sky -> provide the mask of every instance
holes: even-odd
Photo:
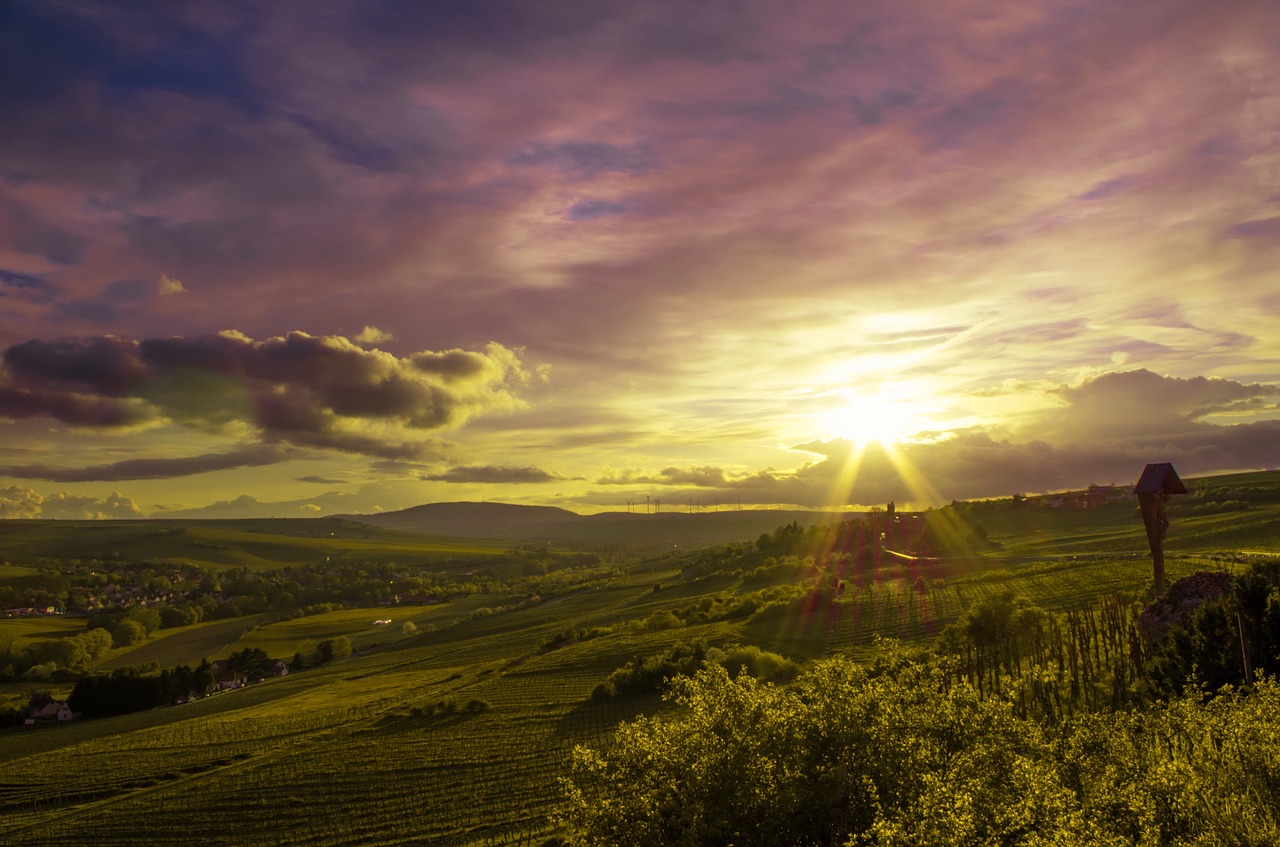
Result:
[[[0,15],[0,518],[320,516],[465,500],[560,506],[578,512],[931,504],[1133,482],[1146,462],[1171,461],[1183,476],[1280,466],[1280,4],[1265,0],[994,3],[965,0],[698,2],[290,0],[186,3],[7,0]]]

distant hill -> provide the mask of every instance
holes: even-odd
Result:
[[[420,505],[397,511],[363,515],[337,515],[333,517],[385,528],[426,534],[465,537],[508,538],[531,526],[550,526],[581,519],[581,515],[556,507],[515,505],[500,503],[447,502]]]
[[[843,520],[853,516],[848,513],[784,510],[751,510],[690,513],[667,512],[647,514],[621,512],[581,515],[561,508],[498,503],[454,502],[426,504],[398,511],[366,515],[340,515],[335,517],[388,529],[434,535],[529,542],[572,542],[598,545],[616,544],[638,549],[683,548],[752,540],[792,521],[805,525]]]

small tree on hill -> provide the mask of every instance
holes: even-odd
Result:
[[[228,658],[228,666],[233,670],[243,674],[250,679],[260,679],[269,675],[274,662],[261,648],[247,648],[241,651],[231,654]]]

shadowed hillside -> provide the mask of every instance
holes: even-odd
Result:
[[[848,513],[781,510],[756,510],[689,513],[669,512],[650,514],[611,512],[584,516],[560,508],[491,503],[457,502],[426,504],[399,511],[370,515],[342,515],[334,517],[389,529],[433,535],[537,542],[573,542],[597,545],[617,545],[646,550],[708,546],[750,539],[793,521],[803,526],[848,519]]]

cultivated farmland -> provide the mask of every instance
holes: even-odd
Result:
[[[618,721],[669,709],[656,696],[592,697],[595,688],[621,665],[683,643],[748,644],[801,661],[834,654],[865,655],[880,635],[926,646],[969,609],[1010,594],[1054,614],[1138,597],[1150,581],[1150,564],[1131,502],[1087,514],[1020,511],[1012,503],[960,504],[953,518],[981,529],[986,541],[947,556],[865,557],[827,545],[768,551],[751,542],[647,559],[538,560],[491,543],[455,542],[341,525],[348,537],[330,541],[323,528],[299,521],[273,536],[265,528],[110,527],[110,553],[148,550],[166,560],[275,575],[278,568],[334,568],[334,556],[386,562],[396,578],[471,589],[417,605],[371,605],[284,614],[264,612],[158,630],[148,639],[112,655],[109,666],[193,664],[253,647],[286,661],[306,643],[348,636],[357,652],[350,657],[181,705],[104,718],[0,732],[0,841],[33,845],[234,844],[267,843],[308,845],[541,844],[561,832],[562,785],[575,745],[607,747]],[[1276,479],[1243,477],[1211,486],[1253,493],[1249,508],[1176,515],[1168,543],[1170,580],[1203,570],[1240,568],[1250,557],[1280,548]],[[48,524],[4,531],[4,550],[31,556],[1,573],[27,586],[39,564],[91,555],[94,525],[60,527]],[[83,629],[85,620],[0,621],[0,632],[25,640]],[[65,692],[70,683],[44,685]]]

